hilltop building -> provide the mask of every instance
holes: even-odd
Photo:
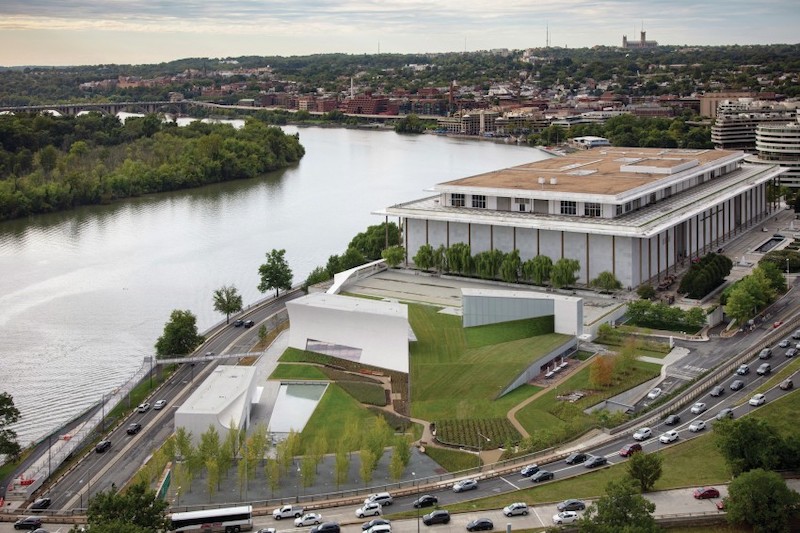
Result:
[[[650,41],[646,40],[646,33],[643,29],[640,33],[640,41],[628,41],[627,36],[623,34],[622,47],[624,49],[628,49],[637,48],[637,49],[658,47],[658,43],[655,41]]]
[[[649,282],[656,282],[687,261],[715,249],[767,216],[778,205],[767,202],[767,185],[785,171],[776,165],[743,165],[744,153],[735,151],[601,147],[434,185],[435,195],[389,207],[375,214],[398,217],[404,230],[404,245],[409,263],[422,245],[450,247],[454,243],[468,243],[472,255],[494,249],[507,253],[517,249],[523,262],[541,254],[553,259],[568,258],[577,260],[580,266],[578,282],[584,285],[604,271],[610,271],[624,286],[633,287]]]

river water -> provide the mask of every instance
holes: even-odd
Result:
[[[429,194],[422,190],[436,183],[548,157],[533,148],[428,135],[408,136],[386,131],[285,127],[286,132],[299,133],[307,154],[297,166],[254,179],[159,195],[0,224],[0,391],[10,392],[23,417],[14,427],[23,446],[48,434],[127,380],[150,353],[172,309],[190,309],[197,317],[201,332],[223,319],[212,307],[212,291],[225,284],[237,286],[246,304],[259,299],[257,270],[269,249],[284,249],[296,283],[333,254],[342,254],[351,238],[367,227],[384,221],[370,212]]]

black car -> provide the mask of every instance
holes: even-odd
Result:
[[[434,496],[430,495],[424,495],[419,498],[413,502],[413,507],[418,508],[434,506],[438,503],[438,498]]]
[[[30,507],[30,509],[35,511],[42,510],[49,508],[52,502],[51,498],[44,497],[46,498],[42,498],[36,499]]]
[[[442,524],[446,524],[450,522],[450,513],[446,510],[435,510],[430,513],[423,516],[423,522],[425,525]]]
[[[744,381],[740,380],[734,380],[730,385],[730,389],[734,391],[742,389],[745,385]]]
[[[576,499],[569,499],[564,501],[557,504],[557,511],[581,511],[585,509],[586,505],[584,501]]]
[[[593,468],[601,466],[606,465],[608,462],[607,458],[600,456],[593,456],[587,460],[585,464],[584,463],[585,468]]]
[[[141,423],[135,422],[137,423],[131,423],[127,428],[126,432],[130,435],[134,435],[138,433],[141,429],[142,427]]]
[[[720,396],[725,393],[725,388],[721,386],[717,385],[719,386],[715,386],[711,391],[710,394],[712,397],[716,397]]]
[[[390,520],[379,518],[374,519],[361,525],[362,531],[366,531],[374,526],[381,525],[389,525],[391,524]]]
[[[102,453],[106,451],[111,448],[111,444],[110,440],[102,440],[96,445],[95,449],[97,453]]]
[[[493,530],[494,528],[493,522],[487,518],[480,518],[469,522],[466,527],[467,531],[482,531]]]
[[[250,320],[248,320],[243,323],[244,328],[250,328],[254,326],[254,321]]]
[[[34,516],[29,516],[18,519],[14,524],[14,529],[21,529],[34,530],[39,528],[42,526],[42,522],[41,518]]]
[[[531,482],[537,483],[545,481],[554,479],[554,473],[546,470],[540,470],[531,476]]]
[[[679,415],[672,414],[667,417],[665,421],[665,425],[670,426],[676,425],[680,423],[681,419]]]
[[[310,533],[340,533],[340,525],[336,522],[324,522],[311,528]]]
[[[234,327],[242,327],[244,324],[244,320],[240,319],[238,319],[233,322]]]
[[[529,477],[539,471],[539,466],[535,464],[531,464],[533,465],[528,465],[522,468],[520,472],[520,474],[524,477]]]
[[[576,452],[571,454],[566,458],[565,463],[571,465],[578,464],[582,463],[586,461],[589,456],[585,453]]]

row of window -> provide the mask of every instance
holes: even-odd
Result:
[[[584,211],[583,215],[589,217],[600,217],[602,213],[601,204],[588,202],[584,204]],[[564,215],[577,215],[577,202],[573,201],[561,201],[560,206],[560,213]],[[451,205],[454,207],[465,207],[466,201],[466,195],[461,193],[453,193],[451,196]],[[471,206],[474,208],[481,208],[485,209],[487,204],[485,195],[471,195]],[[521,212],[529,211],[530,199],[522,199],[518,198],[514,200]]]
[[[601,204],[588,202],[583,204],[584,208],[583,216],[592,217],[600,217],[602,212]],[[561,201],[560,206],[560,213],[566,215],[578,215],[578,210],[577,202],[573,201]]]
[[[475,208],[486,208],[486,195],[472,195],[471,197],[472,207]],[[452,193],[451,203],[453,207],[465,207],[465,194],[459,193]]]

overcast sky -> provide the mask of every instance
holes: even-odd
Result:
[[[799,42],[800,4],[797,0],[556,0],[195,0],[0,0],[0,66],[153,63],[188,57],[234,57],[244,55],[300,55],[335,52],[358,54],[469,51],[497,48],[520,49],[545,46],[549,24],[550,45],[573,48],[600,45],[619,46],[623,33],[636,40],[643,23],[648,39],[664,44],[697,45],[795,43]]]

